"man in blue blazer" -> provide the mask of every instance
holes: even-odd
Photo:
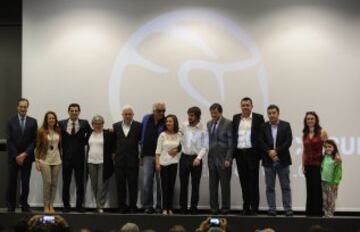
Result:
[[[289,149],[292,143],[292,131],[289,123],[279,119],[279,107],[275,105],[271,105],[267,107],[267,112],[269,119],[269,121],[263,124],[261,132],[260,141],[261,147],[263,152],[262,157],[262,162],[265,172],[266,194],[269,208],[268,213],[269,216],[276,216],[276,204],[275,189],[276,173],[278,176],[281,187],[284,211],[286,216],[293,216],[292,205],[292,201],[290,181],[290,172],[291,158]]]
[[[8,160],[9,167],[7,191],[6,196],[7,206],[9,212],[14,212],[16,207],[16,194],[18,173],[21,172],[21,190],[20,201],[22,212],[31,212],[30,207],[28,203],[29,185],[32,163],[34,160],[34,151],[37,129],[37,120],[27,115],[27,111],[29,106],[29,101],[22,97],[17,103],[18,114],[10,119],[7,124],[7,138]]]
[[[69,118],[58,122],[61,129],[62,141],[63,154],[62,158],[63,162],[63,191],[62,195],[64,207],[64,212],[70,212],[70,186],[73,170],[75,175],[76,191],[76,210],[79,212],[84,212],[83,204],[84,196],[84,190],[85,154],[85,146],[87,143],[87,138],[91,131],[91,127],[87,120],[79,119],[79,115],[81,110],[80,105],[76,103],[73,103],[68,106],[68,110]]]

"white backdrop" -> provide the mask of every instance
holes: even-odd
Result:
[[[340,187],[337,208],[343,211],[360,211],[360,186],[350,179],[359,175],[360,139],[357,121],[360,110],[357,102],[359,98],[360,48],[360,19],[359,15],[360,5],[357,1],[344,1],[330,4],[327,0],[294,2],[285,0],[277,1],[248,1],[242,0],[198,1],[132,0],[77,0],[67,1],[25,0],[23,6],[23,96],[30,99],[30,113],[41,123],[46,110],[55,110],[60,118],[66,118],[68,103],[79,102],[82,108],[81,117],[90,120],[93,115],[100,114],[105,117],[107,127],[121,119],[120,111],[123,105],[130,104],[134,106],[137,121],[150,111],[153,102],[163,99],[167,104],[167,113],[175,113],[181,121],[185,121],[187,108],[194,105],[200,106],[203,112],[202,122],[209,120],[208,105],[214,101],[223,104],[225,116],[229,118],[240,111],[239,102],[242,97],[249,96],[254,100],[254,111],[262,113],[269,103],[278,104],[281,110],[281,118],[291,123],[294,137],[292,148],[293,165],[291,169],[294,210],[303,210],[305,202],[305,184],[301,169],[301,133],[305,111],[316,110],[320,116],[322,126],[337,140],[343,157],[344,176]],[[40,205],[42,201],[42,184],[40,175],[34,168],[31,180],[30,201],[32,205]],[[234,167],[231,198],[233,208],[241,208],[242,204],[239,181]],[[205,166],[201,186],[201,207],[208,208],[208,172]],[[260,174],[261,207],[266,208],[264,176]],[[86,206],[94,206],[89,184],[86,199]],[[113,181],[110,193],[110,205],[116,205]],[[59,186],[57,202],[61,206],[61,177]],[[279,191],[277,202],[281,208],[281,195]]]

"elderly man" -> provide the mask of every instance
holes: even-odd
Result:
[[[154,213],[154,207],[153,191],[154,175],[156,179],[157,194],[156,199],[156,211],[161,214],[161,192],[160,175],[155,170],[155,152],[157,144],[158,137],[160,133],[164,131],[164,118],[166,107],[164,102],[158,102],[153,104],[153,113],[145,115],[142,121],[141,144],[142,145],[141,160],[143,167],[144,174],[143,175],[143,206],[145,213]]]
[[[141,123],[136,121],[133,119],[134,113],[132,106],[123,106],[122,113],[123,120],[114,124],[113,127],[115,139],[115,155],[114,159],[117,188],[118,201],[120,213],[125,213],[129,209],[131,213],[135,213],[137,209],[138,178],[139,166],[139,150],[141,135]],[[127,188],[128,186],[129,198],[129,208],[126,204],[127,198]]]

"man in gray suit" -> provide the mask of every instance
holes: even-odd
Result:
[[[209,176],[210,198],[210,206],[213,214],[219,214],[218,190],[219,184],[220,181],[221,187],[222,205],[221,214],[225,214],[229,213],[230,207],[230,182],[232,171],[231,167],[232,157],[232,125],[231,121],[223,117],[222,114],[223,110],[221,104],[215,103],[210,106],[210,111],[212,119],[207,124],[209,135],[209,149],[208,158]]]

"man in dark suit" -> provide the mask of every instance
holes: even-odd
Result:
[[[118,202],[120,213],[124,213],[130,210],[130,213],[135,213],[137,209],[138,183],[139,161],[139,151],[141,136],[141,124],[133,119],[134,113],[131,106],[124,106],[122,112],[123,121],[118,122],[113,125],[115,140],[115,155],[114,159],[117,188]],[[126,205],[127,197],[127,190],[126,186],[128,186],[129,196],[129,206]]]
[[[279,120],[279,108],[275,105],[271,105],[267,108],[267,112],[269,119],[269,121],[262,125],[260,140],[262,151],[262,162],[265,171],[266,193],[268,204],[269,206],[268,215],[272,216],[276,216],[275,183],[277,173],[281,185],[283,205],[286,216],[293,216],[290,180],[290,171],[289,167],[291,164],[291,159],[289,149],[292,143],[292,131],[289,123],[281,120]]]
[[[232,125],[231,121],[222,116],[223,110],[221,105],[215,102],[210,108],[210,112],[212,119],[207,124],[209,139],[209,147],[208,160],[209,174],[210,204],[211,210],[214,215],[219,213],[218,193],[219,181],[221,185],[221,191],[222,203],[221,214],[227,214],[230,209],[230,183],[232,171],[231,165],[232,161]]]
[[[243,204],[243,215],[252,215],[257,214],[259,203],[259,163],[261,157],[259,147],[259,139],[261,126],[264,122],[263,115],[252,112],[253,106],[251,98],[246,97],[241,100],[240,104],[242,113],[233,115],[233,134],[234,156],[236,160],[237,168],[242,190]]]
[[[10,119],[7,124],[7,137],[8,159],[8,182],[6,198],[8,210],[10,212],[14,212],[16,207],[16,198],[18,173],[21,172],[21,190],[20,201],[22,212],[31,212],[30,207],[28,203],[29,185],[32,163],[34,160],[34,148],[37,130],[37,120],[27,115],[27,111],[29,106],[29,101],[22,97],[17,103],[18,114]]]
[[[68,106],[68,110],[69,118],[58,122],[61,129],[62,134],[63,162],[63,191],[62,195],[64,207],[64,212],[70,212],[70,187],[71,179],[73,170],[75,174],[76,192],[76,210],[80,212],[84,212],[83,204],[84,194],[84,182],[85,160],[85,146],[87,143],[87,138],[91,132],[91,128],[87,120],[79,119],[79,115],[81,110],[80,105],[76,103],[73,103]]]

